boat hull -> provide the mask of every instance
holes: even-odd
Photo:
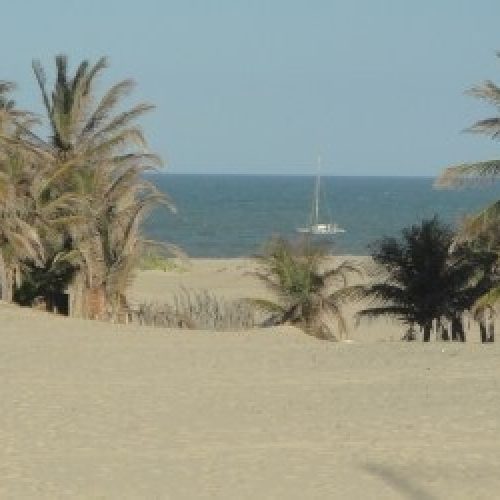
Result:
[[[306,234],[321,235],[329,235],[341,233],[345,233],[345,229],[341,228],[336,224],[316,224],[311,226],[302,228],[297,228],[297,232]]]

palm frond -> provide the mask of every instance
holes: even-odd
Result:
[[[32,61],[32,67],[41,92],[43,100],[49,118],[52,114],[52,107],[50,101],[49,96],[46,89],[46,75],[43,67],[40,61],[36,59]]]
[[[500,118],[494,117],[492,118],[484,119],[477,122],[465,130],[468,132],[477,133],[487,135],[494,139],[500,138]]]
[[[246,302],[265,312],[281,314],[282,316],[285,312],[285,308],[281,305],[277,303],[270,300],[263,299],[257,298],[245,298],[241,300]]]
[[[356,313],[356,317],[358,320],[365,319],[374,319],[382,316],[397,317],[401,319],[406,318],[408,314],[408,309],[403,306],[399,306],[389,305],[387,306],[383,306],[367,308],[361,310]]]
[[[108,59],[105,57],[101,57],[93,67],[86,73],[86,77],[83,85],[85,94],[89,94],[92,84],[92,83],[98,74],[109,66]]]
[[[95,137],[104,136],[111,134],[115,134],[122,129],[127,126],[133,121],[147,112],[152,111],[155,107],[154,105],[147,103],[142,103],[137,105],[131,109],[121,113],[114,118],[105,126],[101,129],[97,131]]]
[[[446,168],[444,172],[435,180],[434,187],[443,189],[461,187],[468,185],[489,182],[497,179],[500,175],[500,160],[492,160],[475,163],[467,163]]]
[[[325,300],[329,305],[334,304],[342,304],[348,302],[354,301],[358,301],[366,297],[366,286],[362,285],[352,285],[340,288],[332,292],[327,295]]]
[[[134,143],[140,147],[146,147],[146,142],[142,130],[138,127],[134,127],[123,130],[110,138],[101,140],[103,137],[98,135],[92,138],[86,146],[84,153],[86,156],[97,159],[96,160],[108,157],[112,157],[117,149]]]
[[[406,294],[404,289],[401,285],[385,282],[380,283],[376,283],[371,285],[359,287],[358,292],[361,297],[370,298],[374,300],[383,301],[398,301],[403,300]]]
[[[491,231],[493,236],[497,234],[498,226],[500,222],[500,199],[482,210],[479,213],[466,217],[463,223],[457,239],[459,242],[466,241],[472,241],[477,240]]]
[[[363,275],[363,269],[359,265],[354,262],[348,261],[344,261],[339,265],[322,273],[322,278],[330,283],[341,282],[344,287],[348,285],[348,280],[351,275],[355,275],[359,277]]]
[[[496,286],[490,290],[485,294],[478,299],[474,304],[472,309],[474,314],[487,308],[495,307],[500,300],[500,286]]]
[[[495,106],[500,106],[500,88],[496,84],[489,80],[487,80],[481,84],[471,87],[466,93],[474,97],[482,99]]]
[[[10,93],[17,88],[15,83],[10,81],[0,80],[0,94],[5,94]]]
[[[336,321],[338,330],[341,337],[347,333],[348,327],[347,323],[340,306],[340,302],[336,300],[331,300],[333,301],[329,301],[329,307],[326,312],[331,316],[334,321]]]
[[[128,79],[113,85],[104,96],[94,112],[85,125],[80,135],[80,139],[84,139],[89,134],[97,130],[101,123],[107,118],[121,98],[130,93],[135,84],[132,80]]]

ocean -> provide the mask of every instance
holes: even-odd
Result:
[[[155,174],[147,177],[173,200],[177,208],[177,215],[162,209],[154,212],[147,221],[145,231],[148,237],[178,245],[191,257],[229,257],[250,256],[259,252],[266,241],[274,234],[292,238],[297,236],[296,228],[307,225],[310,218],[315,177],[309,176],[196,175],[170,174]],[[332,219],[346,229],[346,233],[334,235],[328,239],[334,253],[364,255],[369,253],[369,244],[384,236],[396,236],[402,228],[437,214],[446,222],[455,226],[465,214],[473,213],[500,197],[498,185],[458,190],[436,190],[432,187],[434,179],[417,177],[322,177],[321,211],[326,219]]]

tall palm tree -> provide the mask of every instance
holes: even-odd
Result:
[[[342,312],[342,305],[348,300],[354,297],[358,289],[354,286],[349,286],[349,278],[354,275],[361,275],[361,268],[346,260],[335,266],[329,266],[329,258],[322,247],[314,244],[307,240],[296,246],[282,238],[272,239],[264,254],[258,258],[264,270],[258,272],[258,276],[275,294],[278,300],[251,299],[250,302],[273,315],[271,320],[272,324],[290,323],[299,327],[307,333],[323,339],[334,339],[347,333],[347,324]],[[337,322],[337,336],[331,327],[332,320]]]
[[[476,183],[486,180],[494,180],[498,178],[500,174],[500,159],[494,159],[486,161],[460,164],[446,168],[436,182],[436,187],[453,187]],[[494,82],[487,80],[469,89],[467,93],[472,96],[483,100],[499,109],[500,105],[500,88]],[[493,117],[479,120],[466,130],[468,132],[482,134],[494,139],[500,139],[500,116]],[[496,55],[500,58],[500,50]]]
[[[498,200],[477,213],[466,218],[458,235],[458,240],[471,242],[480,247],[496,252],[500,261],[500,201]],[[500,176],[500,159],[493,159],[487,161],[468,163],[447,167],[435,183],[437,188],[451,188],[472,185],[483,182],[497,180]],[[500,106],[500,87],[488,80],[472,87],[468,92],[469,95],[481,99],[494,106],[498,110]],[[468,132],[483,134],[495,140],[500,139],[500,117],[499,115],[480,120],[467,129]],[[488,307],[494,305],[500,298],[500,288],[491,291],[484,297],[478,307]],[[500,52],[496,52],[496,56],[500,58]]]
[[[468,246],[460,245],[453,248],[454,232],[435,217],[402,230],[401,238],[385,237],[374,245],[372,257],[380,272],[374,283],[365,287],[363,295],[372,300],[372,305],[358,312],[358,318],[369,317],[392,316],[411,326],[418,325],[423,331],[423,341],[429,342],[433,320],[447,319],[452,322],[452,328],[459,340],[465,340],[465,335],[461,326],[460,317],[463,312],[472,307],[476,300],[493,285],[493,265],[495,261],[495,255],[489,252],[476,252]]]
[[[168,200],[151,184],[141,179],[141,174],[146,170],[161,165],[160,157],[149,152],[142,131],[134,122],[141,115],[153,109],[153,105],[141,103],[128,110],[115,112],[122,98],[130,92],[134,85],[133,80],[125,80],[114,85],[97,101],[95,88],[96,78],[108,65],[104,57],[92,66],[88,61],[81,62],[72,78],[68,73],[67,57],[59,54],[56,58],[56,77],[52,93],[48,93],[45,72],[39,61],[33,61],[33,69],[40,88],[51,128],[51,137],[47,141],[30,134],[30,147],[45,158],[51,169],[40,191],[42,199],[49,202],[64,194],[80,200],[80,223],[66,226],[64,241],[71,240],[73,250],[77,251],[80,274],[75,278],[82,290],[80,305],[82,314],[86,315],[85,294],[93,302],[100,302],[96,315],[100,315],[117,293],[110,283],[126,283],[132,267],[133,253],[129,249],[140,247],[138,227],[143,214],[154,204],[161,202],[168,204]],[[123,278],[118,280],[110,276],[119,269]],[[71,251],[70,255],[73,260],[76,254]]]
[[[29,259],[37,265],[41,264],[44,258],[44,250],[35,226],[31,224],[29,214],[31,206],[29,202],[29,188],[34,171],[30,159],[14,144],[22,139],[24,134],[23,130],[27,130],[33,121],[33,116],[29,113],[17,109],[14,102],[9,95],[16,86],[10,82],[0,81],[0,234],[0,299],[11,302],[15,283],[19,283],[23,261]]]
[[[115,311],[123,301],[125,289],[128,284],[145,248],[150,242],[144,239],[141,233],[141,225],[146,215],[158,205],[171,206],[167,198],[150,182],[140,176],[146,169],[139,165],[131,165],[117,171],[103,167],[95,171],[94,176],[93,198],[95,202],[91,208],[94,225],[92,229],[96,231],[97,239],[89,238],[88,242],[98,241],[97,247],[102,252],[101,273],[99,277],[110,306]],[[82,245],[82,254],[85,258],[86,267],[96,264],[92,258],[92,252],[96,245],[90,244],[85,252]],[[89,270],[88,275],[99,276],[99,270]]]

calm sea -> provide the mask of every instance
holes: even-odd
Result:
[[[150,176],[160,189],[170,195],[179,211],[175,215],[163,210],[156,211],[150,218],[146,226],[147,235],[155,239],[177,244],[193,257],[224,257],[247,256],[255,254],[269,237],[275,234],[291,237],[296,236],[296,228],[307,224],[310,217],[314,178],[306,176],[191,175],[160,174]],[[331,218],[346,229],[346,233],[334,235],[332,241],[335,253],[368,254],[367,245],[384,235],[395,235],[403,227],[417,222],[422,218],[438,214],[448,223],[455,224],[466,214],[475,212],[500,196],[498,184],[480,188],[451,191],[433,190],[431,178],[384,177],[323,177],[322,184],[321,210],[327,220]]]

